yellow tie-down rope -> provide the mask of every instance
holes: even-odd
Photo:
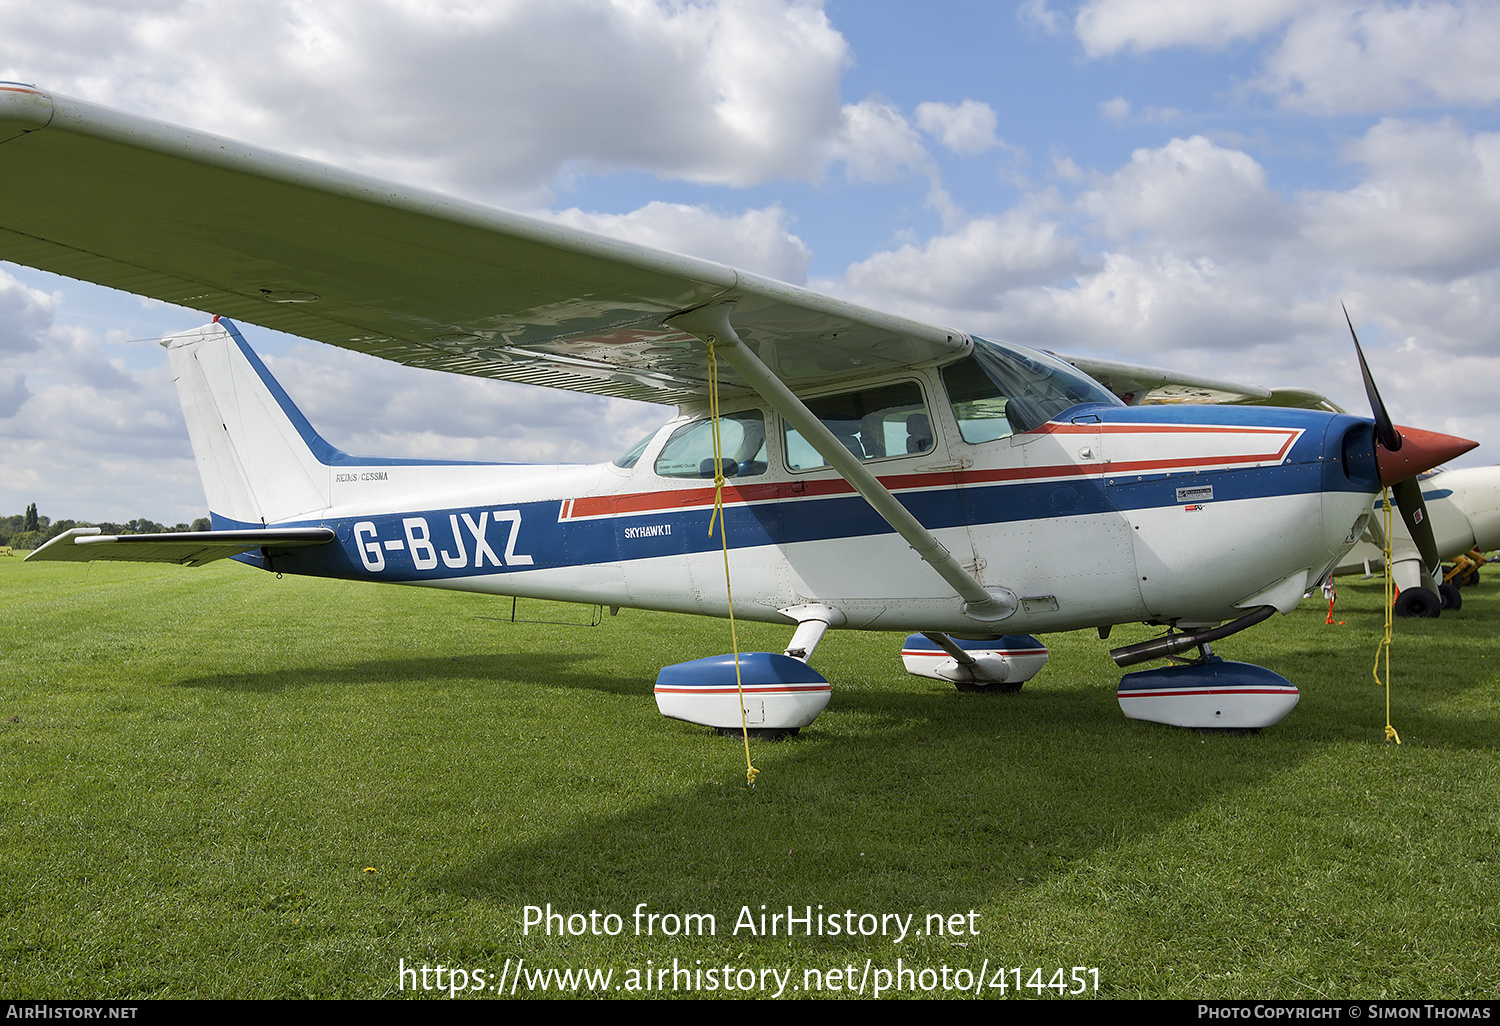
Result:
[[[714,509],[709,526],[709,535],[713,535],[715,520],[719,524],[729,610],[729,618],[735,665],[739,707],[741,712],[742,732],[747,769],[747,784],[753,787],[760,771],[753,766],[748,745],[748,726],[746,716],[733,605],[727,545],[727,534],[723,508],[723,489],[725,481],[721,451],[717,364],[714,347],[716,337],[710,336],[706,339],[709,374],[709,397],[712,449],[715,470],[714,477]]]
[[[1385,621],[1383,635],[1378,645],[1372,672],[1376,683],[1383,686],[1386,692],[1386,723],[1385,732],[1386,740],[1401,744],[1398,733],[1390,723],[1390,687],[1389,654],[1393,633],[1394,585],[1391,564],[1392,553],[1390,540],[1393,527],[1392,504],[1388,489],[1383,489],[1384,517],[1384,548],[1383,552]],[[1384,662],[1384,679],[1382,680],[1382,658]]]

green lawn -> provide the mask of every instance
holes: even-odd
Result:
[[[1054,995],[1055,969],[1096,968],[1101,997],[1500,997],[1500,692],[1491,655],[1500,584],[1468,589],[1461,612],[1396,626],[1392,718],[1404,745],[1384,742],[1384,696],[1369,674],[1381,623],[1379,583],[1341,584],[1340,625],[1326,626],[1321,601],[1219,644],[1220,655],[1266,664],[1300,685],[1303,701],[1286,721],[1257,735],[1223,737],[1124,720],[1106,648],[1151,636],[1146,628],[1047,636],[1052,663],[1017,696],[967,695],[901,671],[898,635],[831,633],[813,661],[836,688],[828,711],[796,740],[751,744],[760,780],[747,789],[741,745],[658,715],[650,691],[658,666],[728,650],[727,623],[624,610],[595,629],[508,624],[509,600],[271,576],[245,567],[28,566],[0,560],[0,998],[377,997],[411,995],[418,978],[397,968],[452,966],[494,985],[504,970],[611,970],[608,992],[624,997],[662,968],[694,971],[711,997],[755,977],[758,994],[858,983],[954,997],[945,987],[1007,968],[1008,996]],[[909,936],[758,936],[732,931],[741,909],[781,911],[912,917]],[[617,937],[522,931],[526,905],[620,917]],[[632,912],[715,916],[715,936],[636,936]],[[780,651],[790,630],[741,625],[742,648]],[[587,610],[522,601],[521,614],[555,620]],[[931,935],[926,916],[941,914],[963,924],[958,935]]]

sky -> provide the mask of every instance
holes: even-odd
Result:
[[[1500,173],[1500,6],[1491,2],[1320,0],[1121,0],[900,3],[889,0],[559,0],[55,1],[0,0],[0,78],[758,272],[872,307],[979,335],[1268,386],[1313,387],[1354,412],[1368,409],[1339,303],[1346,303],[1394,420],[1480,441],[1457,465],[1494,464],[1500,441]],[[52,519],[189,521],[207,512],[163,351],[151,340],[205,323],[209,316],[0,262],[0,516],[34,503]],[[406,368],[246,325],[244,332],[312,422],[334,445],[359,454],[551,462],[608,460],[673,413],[666,408]]]

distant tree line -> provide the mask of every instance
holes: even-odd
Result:
[[[0,546],[26,550],[34,549],[67,530],[77,527],[98,527],[105,535],[195,532],[211,530],[210,520],[205,516],[191,522],[167,526],[145,518],[136,519],[125,523],[75,521],[70,519],[61,519],[53,523],[49,517],[38,515],[36,503],[29,505],[24,513],[0,518]]]

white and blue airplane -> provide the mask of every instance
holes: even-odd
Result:
[[[1485,553],[1500,549],[1500,467],[1492,466],[1450,470],[1444,469],[1421,475],[1419,482],[1438,556],[1447,562],[1474,552]],[[1461,585],[1468,580],[1477,580],[1477,569],[1455,575],[1451,583],[1427,573],[1428,562],[1405,523],[1395,519],[1388,539],[1384,531],[1384,502],[1379,500],[1363,537],[1346,556],[1334,573],[1370,575],[1389,558],[1393,580],[1399,591],[1394,607],[1398,616],[1437,617],[1442,610],[1462,608]]]
[[[970,689],[1015,690],[1046,658],[1034,635],[1142,621],[1167,628],[1167,636],[1113,651],[1121,666],[1197,651],[1191,663],[1129,674],[1119,689],[1126,715],[1189,726],[1256,727],[1277,721],[1296,702],[1296,687],[1272,671],[1212,657],[1210,643],[1294,606],[1361,537],[1383,483],[1397,484],[1403,512],[1421,519],[1421,494],[1399,486],[1474,443],[1392,426],[1367,375],[1376,420],[1314,409],[1152,403],[1208,395],[1251,403],[1273,399],[1268,391],[1100,362],[1099,374],[1133,377],[1132,406],[1071,364],[1044,353],[881,313],[706,260],[665,253],[132,116],[21,84],[0,85],[0,258],[217,314],[212,324],[165,339],[213,519],[206,534],[109,537],[72,531],[34,552],[31,560],[142,559],[198,564],[227,556],[272,571],[727,617],[726,563],[737,617],[789,626],[787,650],[665,667],[655,689],[664,714],[716,726],[794,730],[818,715],[831,685],[807,663],[830,627],[902,632],[908,668]],[[350,456],[321,439],[250,348],[229,317],[414,366],[677,405],[678,417],[610,463],[593,466],[529,466]],[[721,476],[724,534],[709,534]]]

